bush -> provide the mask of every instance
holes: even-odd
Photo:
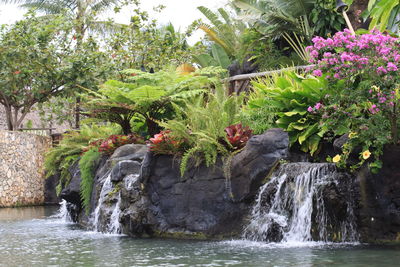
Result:
[[[98,152],[100,152],[107,155],[111,155],[118,147],[128,144],[145,144],[144,139],[136,134],[131,134],[127,135],[112,135],[107,138],[103,140],[101,140],[101,142],[98,148]],[[97,143],[95,143],[91,145],[96,145],[100,142],[95,142]]]
[[[240,124],[234,124],[236,125],[231,125],[224,129],[227,134],[227,138],[232,148],[235,150],[243,148],[252,135],[252,131],[248,126],[244,127]]]
[[[79,166],[81,174],[80,193],[81,198],[83,206],[88,215],[90,208],[90,202],[92,191],[94,179],[94,172],[101,154],[100,154],[96,148],[93,148],[88,151],[84,153],[79,161]]]
[[[111,125],[102,126],[92,125],[83,125],[80,131],[72,131],[64,135],[59,145],[52,148],[46,155],[44,165],[47,178],[60,172],[60,181],[57,187],[57,193],[59,194],[62,188],[66,186],[69,182],[70,178],[69,168],[78,160],[82,153],[88,150],[88,146],[91,142],[93,144],[97,141],[105,138],[112,134],[121,132],[119,128]]]
[[[150,141],[150,151],[154,152],[156,154],[164,154],[179,155],[186,151],[188,149],[188,145],[186,141],[181,139],[178,139],[172,135],[170,130],[165,130],[167,131],[162,131],[158,134],[154,135],[154,137],[149,139]]]
[[[181,173],[183,177],[189,159],[194,159],[195,165],[199,165],[203,160],[207,166],[216,163],[217,155],[228,156],[233,148],[228,139],[225,130],[227,126],[234,124],[238,122],[238,114],[243,102],[243,97],[239,96],[228,96],[222,86],[217,86],[214,93],[205,94],[190,102],[186,101],[184,107],[175,106],[177,116],[176,119],[159,123],[168,131],[168,137],[172,140],[180,140],[187,145],[187,149],[183,154],[181,164]]]
[[[384,145],[389,143],[398,144],[399,113],[400,95],[398,90],[400,79],[398,72],[400,61],[399,39],[376,31],[360,35],[353,36],[347,31],[337,33],[331,38],[325,39],[317,36],[313,40],[314,45],[307,49],[313,57],[312,62],[317,64],[313,70],[314,75],[327,74],[331,84],[343,82],[343,87],[337,88],[330,95],[326,104],[318,111],[326,128],[335,136],[349,133],[352,137],[344,147],[343,155],[338,155],[338,164],[345,166],[347,158],[354,149],[361,147],[363,152],[370,152],[372,156],[365,157],[369,153],[363,153],[359,155],[360,162],[352,167],[357,168],[367,161],[374,172],[382,165],[378,158],[382,153]]]
[[[247,106],[246,110],[257,110],[266,112],[265,116],[272,120],[266,124],[274,127],[278,127],[287,131],[289,135],[291,145],[298,144],[303,152],[309,152],[313,155],[318,151],[320,142],[326,131],[324,127],[320,125],[321,115],[313,110],[321,108],[325,100],[331,89],[327,80],[323,77],[316,77],[310,76],[304,77],[299,75],[294,72],[288,72],[281,75],[277,75],[267,79],[266,81],[258,81],[252,82],[254,88],[258,93],[256,98],[250,99]],[[264,118],[260,115],[261,121],[254,120],[250,125],[260,125],[264,123]]]

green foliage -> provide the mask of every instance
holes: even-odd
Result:
[[[209,21],[211,25],[203,23],[199,24],[199,29],[203,30],[206,34],[209,40],[217,44],[217,46],[223,49],[228,57],[234,60],[234,58],[239,59],[241,56],[237,54],[241,49],[240,36],[243,31],[247,28],[245,24],[241,21],[232,17],[225,9],[219,8],[217,12],[214,12],[203,6],[198,7],[198,9]]]
[[[70,182],[70,178],[69,168],[77,161],[81,154],[90,142],[105,138],[112,134],[116,134],[120,131],[117,127],[109,126],[83,125],[80,131],[73,131],[64,135],[59,145],[52,148],[46,155],[44,165],[47,178],[60,172],[60,189]]]
[[[57,32],[64,28],[64,21],[61,16],[55,17],[50,21],[37,18],[33,14],[29,14],[27,19],[18,22],[12,26],[8,27],[3,26],[0,30],[0,104],[4,105],[6,113],[7,122],[9,130],[17,130],[27,114],[34,105],[45,101],[52,95],[57,94],[64,83],[62,75],[66,72],[66,65],[60,64],[59,59],[63,54],[58,49],[59,44],[64,41],[65,36],[57,36]]]
[[[241,110],[239,116],[242,124],[248,126],[252,129],[254,134],[261,134],[274,126],[275,112],[274,114],[275,109],[270,106],[265,104],[266,92],[267,88],[272,87],[273,81],[270,79],[259,79],[253,81],[252,84],[253,90],[249,93],[247,103]]]
[[[371,17],[370,29],[376,28],[382,32],[388,29],[393,29],[397,27],[400,22],[398,16],[400,13],[400,2],[392,0],[369,0],[368,7],[367,15]]]
[[[203,161],[209,166],[215,163],[218,155],[227,156],[230,154],[230,146],[226,136],[225,128],[230,125],[235,124],[238,120],[238,114],[244,98],[240,96],[227,96],[222,86],[218,85],[215,89],[215,93],[201,95],[193,102],[186,101],[184,108],[176,105],[175,107],[177,114],[176,119],[171,120],[159,123],[161,126],[170,131],[170,136],[176,140],[185,140],[189,148],[183,155],[181,163],[181,173],[183,177],[189,161],[192,158],[197,166]]]
[[[343,30],[345,23],[344,19],[343,19],[342,15],[334,11],[335,7],[336,1],[330,0],[316,0],[314,7],[311,12],[310,16],[310,20],[314,28],[315,35],[320,36],[330,36],[339,31]]]
[[[315,107],[319,110],[321,104],[329,91],[328,81],[323,77],[303,77],[293,72],[284,73],[286,74],[273,76],[269,82],[253,82],[254,89],[259,91],[259,97],[251,99],[248,104],[248,109],[260,109],[268,107],[267,112],[274,114],[274,126],[285,129],[289,134],[290,142],[291,146],[297,143],[302,151],[314,154],[318,150],[320,141],[326,131],[324,128],[319,126],[320,115],[314,112]]]
[[[279,38],[283,32],[295,32],[309,37],[309,32],[304,32],[302,25],[299,23],[299,19],[303,20],[306,25],[310,25],[308,17],[315,4],[315,0],[232,0],[233,5],[240,9],[241,18],[248,22],[264,35],[274,38]]]
[[[161,129],[155,121],[172,118],[175,114],[171,103],[182,103],[187,100],[208,92],[218,83],[225,71],[219,68],[214,67],[210,67],[186,75],[182,75],[174,71],[160,71],[153,74],[144,72],[137,70],[127,70],[122,72],[123,75],[121,80],[110,80],[103,85],[98,92],[91,91],[91,96],[87,96],[86,107],[89,111],[89,115],[96,118],[113,122],[120,124],[125,134],[131,133],[131,122],[134,117],[136,122],[141,121],[147,124],[147,132],[151,135],[158,133]]]
[[[192,55],[195,53],[200,54],[205,50],[204,45],[200,42],[192,46],[187,43],[187,37],[191,36],[194,26],[189,27],[185,32],[179,32],[171,23],[163,26],[158,25],[156,20],[150,18],[147,12],[141,11],[137,5],[129,25],[120,25],[119,30],[114,32],[110,37],[106,38],[106,49],[111,57],[110,60],[115,65],[117,70],[128,69],[142,69],[158,71],[164,69],[169,66],[178,66],[184,63],[188,63],[192,62]]]
[[[90,200],[92,192],[94,177],[95,168],[97,164],[101,154],[98,152],[97,148],[92,148],[83,154],[79,161],[79,165],[81,176],[80,193],[83,205],[86,212],[88,214],[90,210]]]

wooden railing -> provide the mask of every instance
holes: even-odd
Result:
[[[19,131],[24,132],[26,132],[38,135],[45,136],[49,136],[52,140],[52,142],[53,146],[59,143],[62,138],[62,134],[52,132],[57,129],[53,128],[20,128]]]
[[[19,131],[26,132],[38,135],[45,136],[50,136],[52,135],[55,128],[20,128]]]
[[[287,71],[291,71],[295,70],[300,71],[304,70],[309,67],[311,67],[314,65],[306,65],[304,66],[300,66],[284,68],[282,69],[263,72],[256,73],[244,74],[233,76],[226,79],[225,78],[225,82],[229,83],[229,94],[239,94],[243,92],[248,92],[250,89],[250,81],[254,79],[270,76],[281,73]]]

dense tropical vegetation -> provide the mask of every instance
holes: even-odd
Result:
[[[2,27],[0,34],[0,103],[5,107],[9,130],[17,130],[26,115],[31,109],[40,107],[45,116],[77,123],[81,128],[65,134],[62,142],[48,153],[46,161],[47,175],[61,173],[60,191],[69,181],[69,167],[78,163],[82,174],[82,197],[84,205],[88,211],[95,164],[99,158],[108,156],[121,145],[132,143],[147,143],[153,154],[169,154],[181,158],[181,172],[183,177],[187,168],[204,162],[208,166],[214,164],[219,157],[225,160],[242,149],[253,134],[260,134],[273,127],[282,128],[289,132],[291,148],[318,157],[323,143],[332,143],[337,137],[348,136],[341,153],[321,160],[333,161],[342,167],[358,168],[366,162],[373,171],[381,167],[380,157],[386,144],[399,144],[399,104],[400,99],[398,71],[400,60],[399,40],[397,35],[399,6],[396,1],[370,0],[368,8],[360,11],[371,28],[359,29],[356,35],[345,29],[344,17],[334,11],[335,1],[325,0],[233,0],[225,7],[214,11],[202,6],[198,8],[204,16],[205,21],[196,21],[183,33],[170,24],[161,25],[140,8],[138,1],[18,1],[26,7],[33,8],[24,19],[12,25]],[[314,64],[304,71],[288,71],[253,80],[249,92],[241,95],[228,94],[225,80],[228,76],[301,64]],[[99,20],[99,12],[113,8],[116,12],[133,5],[135,14],[128,26]],[[187,39],[194,31],[204,31],[205,39],[189,46]],[[72,116],[85,116],[83,121]]]

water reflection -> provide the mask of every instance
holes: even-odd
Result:
[[[355,245],[324,245],[320,243],[279,244],[243,241],[242,240],[218,242],[166,240],[156,239],[135,239],[127,237],[108,235],[85,231],[76,225],[65,223],[53,217],[48,218],[49,214],[56,212],[56,208],[33,207],[35,208],[0,209],[0,267],[8,266],[244,266],[248,267],[259,266],[300,266],[304,267],[325,266],[396,266],[400,259],[400,249],[393,247],[378,247]]]
[[[38,219],[47,217],[51,215],[56,211],[58,207],[56,206],[35,206],[33,207],[28,207],[6,208],[0,208],[0,221],[10,221],[23,220]]]

